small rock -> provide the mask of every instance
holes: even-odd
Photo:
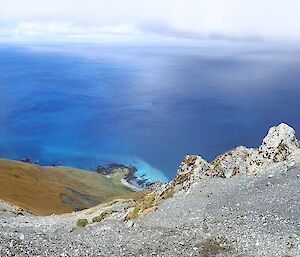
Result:
[[[126,223],[126,227],[130,228],[134,226],[134,222],[130,220],[129,219]]]

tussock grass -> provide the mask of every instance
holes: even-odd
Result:
[[[88,220],[86,219],[78,219],[76,223],[77,226],[80,227],[84,227],[82,228],[86,227],[87,223],[88,225]]]
[[[105,211],[103,212],[99,215],[94,217],[92,220],[94,223],[99,222],[100,222],[106,218],[110,215],[114,213],[114,211],[112,210],[108,211]]]

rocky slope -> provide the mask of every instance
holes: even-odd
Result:
[[[300,256],[300,186],[300,151],[294,130],[285,124],[271,128],[260,147],[256,149],[241,147],[219,156],[211,164],[199,156],[189,155],[182,162],[175,178],[167,184],[157,188],[152,192],[135,201],[131,200],[116,201],[87,210],[70,214],[45,217],[36,217],[29,214],[20,215],[12,211],[0,212],[0,256],[169,256],[196,256],[200,257],[219,256],[253,257],[260,256],[276,257],[291,256],[296,257]]]

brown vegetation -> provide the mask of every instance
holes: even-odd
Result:
[[[41,215],[58,214],[71,212],[77,209],[82,209],[91,207],[104,202],[108,200],[112,200],[118,198],[129,198],[135,196],[132,190],[115,179],[110,179],[100,174],[85,171],[77,169],[62,167],[43,167],[22,162],[0,159],[0,199],[26,209],[35,214]]]

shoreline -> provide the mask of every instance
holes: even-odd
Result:
[[[160,180],[156,180],[149,179],[145,174],[139,175],[137,174],[142,172],[138,170],[138,168],[132,165],[125,165],[121,163],[111,163],[104,165],[99,164],[94,170],[90,169],[81,168],[70,166],[65,165],[60,161],[57,163],[53,163],[53,165],[43,165],[38,161],[34,161],[30,158],[24,158],[17,160],[0,157],[0,160],[14,161],[27,164],[32,165],[43,168],[47,168],[52,167],[72,169],[88,172],[94,173],[98,173],[108,177],[113,174],[120,172],[124,174],[124,176],[121,180],[122,184],[128,187],[137,192],[146,189],[152,185],[158,182]],[[169,181],[164,181],[167,182]]]

